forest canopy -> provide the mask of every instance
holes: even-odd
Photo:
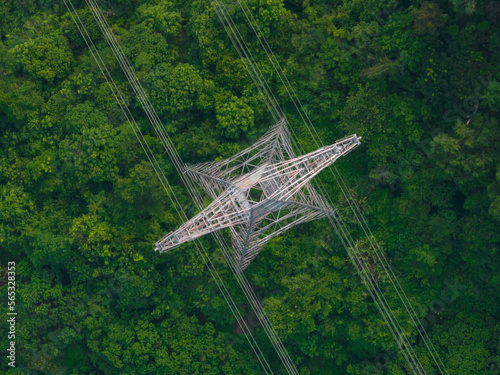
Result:
[[[8,262],[16,262],[16,369],[9,366],[6,350],[0,361],[3,374],[258,374],[263,371],[218,289],[191,243],[163,255],[154,252],[154,242],[182,224],[63,2],[49,0],[0,0],[0,272],[1,312],[6,316]],[[362,136],[362,145],[336,164],[450,374],[500,374],[500,125],[500,4],[494,0],[245,0],[325,145],[352,133]],[[100,6],[184,163],[196,163],[229,157],[257,140],[274,122],[209,1],[149,0],[100,1]],[[269,242],[245,272],[301,374],[407,374],[404,358],[398,352],[388,329],[338,238],[325,219],[298,226]],[[185,210],[192,216],[197,211],[84,0],[71,0]],[[305,151],[316,148],[265,53],[234,0],[225,2]],[[373,258],[367,239],[352,218],[331,174],[318,175],[367,259]],[[245,318],[252,312],[214,241],[208,236],[202,240]],[[251,331],[277,374],[286,373],[263,329],[255,324]],[[409,338],[415,351],[424,362],[431,363],[430,355],[415,329]],[[383,290],[390,303],[399,297],[392,289]],[[4,351],[11,341],[2,333],[0,343]]]

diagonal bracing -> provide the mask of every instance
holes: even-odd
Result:
[[[168,234],[156,243],[156,250],[163,252],[168,251],[204,235],[226,228],[230,231],[233,247],[233,254],[239,272],[243,271],[258,254],[267,241],[298,224],[336,214],[335,212],[322,196],[315,191],[310,182],[320,171],[334,163],[339,157],[344,156],[360,144],[359,137],[353,135],[342,139],[331,145],[299,157],[294,155],[285,121],[281,120],[269,129],[256,143],[228,159],[198,164],[187,167],[186,171],[193,181],[202,187],[214,200],[211,204],[185,223],[175,231]]]

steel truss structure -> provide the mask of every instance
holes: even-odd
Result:
[[[320,171],[332,164],[340,157],[346,155],[360,144],[360,137],[353,135],[339,140],[334,144],[298,157],[294,155],[286,122],[282,119],[268,130],[255,144],[227,159],[186,166],[186,174],[215,200],[212,203],[176,230],[168,234],[156,243],[156,250],[162,253],[174,249],[182,244],[212,232],[226,228],[230,231],[235,259],[239,273],[243,271],[258,254],[267,241],[298,224],[334,215],[335,211],[313,187],[310,182]]]

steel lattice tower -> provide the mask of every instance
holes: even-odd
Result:
[[[212,203],[175,231],[168,234],[156,243],[156,249],[162,253],[173,249],[184,243],[204,235],[227,227],[231,234],[235,260],[239,271],[243,271],[256,256],[267,241],[298,224],[336,214],[334,210],[321,195],[317,193],[310,183],[311,179],[323,169],[334,163],[339,157],[344,156],[360,144],[359,137],[353,135],[339,140],[334,144],[296,158],[290,142],[290,136],[285,121],[282,120],[273,126],[253,145],[228,159],[186,166],[187,174],[214,199]]]

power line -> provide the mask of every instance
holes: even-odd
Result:
[[[230,38],[238,52],[239,56],[242,58],[245,65],[250,75],[264,98],[264,100],[271,112],[276,112],[278,116],[283,116],[282,112],[278,105],[276,100],[270,89],[265,82],[265,80],[263,84],[260,74],[259,76],[260,71],[258,67],[252,62],[253,58],[246,45],[243,39],[239,33],[237,26],[226,16],[225,15],[223,19],[220,15],[220,13],[225,11],[217,0],[216,0],[216,4],[223,10],[220,12],[216,10],[218,16],[221,21],[225,26],[226,30],[230,36]],[[264,43],[261,39],[260,34],[260,30],[255,29],[252,22],[248,17],[246,13],[245,8],[248,10],[248,8],[243,0],[243,3],[238,0],[238,2],[244,13],[247,20],[250,24],[266,53],[279,77],[293,102],[297,109],[299,113],[316,143],[319,147],[317,140],[318,136],[308,117],[306,118],[310,121],[306,122],[296,103],[294,97],[296,98],[305,115],[308,116],[304,109],[297,97],[290,84],[273,53],[269,46],[265,37],[263,37]],[[423,339],[429,351],[435,362],[441,371],[440,364],[443,365],[437,353],[432,345],[429,340],[425,330],[419,328],[420,321],[417,325],[412,315],[413,309],[400,285],[398,280],[396,278],[397,286],[392,279],[391,274],[395,278],[394,274],[388,263],[382,253],[383,258],[381,258],[377,251],[377,247],[374,247],[375,252],[379,260],[385,260],[385,265],[382,261],[382,266],[387,273],[391,282],[395,288],[406,309],[407,310],[412,321],[415,325],[419,333]],[[356,212],[351,202],[347,200],[350,206],[354,213],[357,220],[362,227],[366,235],[366,230],[362,224],[359,220],[357,213],[361,214],[358,207],[356,205]],[[417,371],[424,371],[417,357],[417,361],[416,362],[412,357],[411,361],[417,366],[415,369]],[[353,245],[352,237],[349,242],[351,245],[345,249],[347,250],[356,248]],[[370,230],[370,236],[367,236],[370,243],[372,246],[372,235]],[[397,320],[393,320],[397,325],[399,330],[401,329]],[[342,185],[339,183],[342,193],[345,195]],[[398,286],[402,292],[405,299],[402,298]],[[292,96],[290,92],[288,86],[291,89],[294,95]],[[439,363],[433,353],[434,351],[439,360]],[[410,306],[408,307],[406,303],[405,298]],[[387,272],[386,265],[390,272],[391,273]],[[276,65],[279,67],[280,71],[278,71]],[[334,176],[338,182],[338,178],[334,175]],[[250,12],[250,14],[254,22],[253,17]],[[243,54],[240,50],[240,47],[243,51]],[[381,253],[380,248],[377,243],[377,245]],[[429,342],[432,348],[432,350],[429,346]],[[336,224],[332,222],[332,226]],[[413,351],[413,350],[410,346],[410,350]],[[253,76],[256,75],[257,79]],[[310,130],[313,129],[314,133]],[[299,145],[297,141],[297,143],[300,148],[300,143]],[[247,51],[244,51],[246,47]],[[402,354],[405,354],[404,350]],[[273,104],[268,104],[270,102]],[[364,223],[366,223],[363,218]],[[270,56],[271,53],[272,59]],[[248,63],[248,59],[250,62]],[[411,366],[410,361],[409,364]],[[402,337],[401,335],[398,336]]]
[[[125,104],[125,100],[115,83],[85,27],[78,15],[70,0],[63,0],[72,18],[110,88],[113,95],[139,142],[169,198],[178,215],[182,218],[186,218],[185,212],[179,203],[169,184],[167,179],[163,172],[129,109]],[[273,373],[257,343],[253,337],[252,333],[240,313],[224,283],[203,246],[200,242],[195,241],[195,246],[214,280],[223,297],[240,327],[255,354],[265,373]]]
[[[145,93],[129,63],[111,31],[107,22],[99,10],[92,1],[86,1],[91,9],[113,52],[151,122],[183,181],[199,210],[202,204],[202,199],[193,186],[191,180],[185,176],[185,168],[179,157],[177,152],[150,102]],[[214,236],[222,251],[227,263],[237,280],[255,312],[259,318],[266,333],[270,339],[287,371],[294,374],[298,373],[281,341],[244,274],[237,273],[237,266],[230,255],[229,248],[225,240],[217,232]]]
[[[436,365],[442,373],[448,373],[440,357],[429,338],[425,329],[419,321],[411,303],[407,297],[378,243],[372,233],[367,223],[335,165],[332,165],[330,170],[337,183],[363,231],[368,239],[383,268],[404,306],[411,320],[424,342]],[[307,128],[317,147],[321,146],[320,138],[309,117],[287,77],[269,45],[263,33],[261,33],[256,21],[246,3],[245,0],[237,0],[248,22],[251,26],[253,31],[267,55],[293,103]],[[334,175],[333,170],[337,173],[338,178]],[[347,190],[349,197],[344,193]],[[247,15],[250,14],[250,19]]]

